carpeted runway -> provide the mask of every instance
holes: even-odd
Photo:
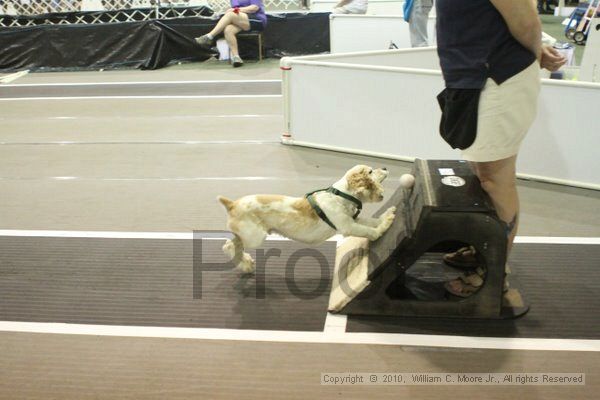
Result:
[[[1,237],[0,245],[0,320],[125,325],[280,330],[323,331],[329,291],[329,277],[335,250],[335,242],[329,242],[312,249],[287,241],[268,241],[261,258],[257,258],[257,274],[252,277],[243,277],[228,264],[221,250],[223,240],[176,240]],[[295,253],[298,262],[292,262]]]
[[[324,327],[336,242],[328,242],[315,249],[290,241],[270,241],[257,252],[257,273],[253,276],[242,276],[227,263],[221,251],[223,240],[126,239],[18,237],[2,236],[0,242],[0,320],[15,321],[124,325],[302,331],[322,331]],[[600,245],[516,244],[512,260],[513,275],[520,280],[525,295],[532,304],[530,312],[520,319],[493,321],[433,318],[348,317],[347,332],[405,333],[505,337],[600,339],[600,318],[590,310],[600,309],[598,294]]]

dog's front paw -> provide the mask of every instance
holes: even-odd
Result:
[[[395,217],[395,208],[396,207],[391,207],[384,215],[377,229],[380,233],[380,235],[381,235],[387,231],[391,226]],[[390,212],[392,208],[394,209]]]
[[[396,213],[396,207],[391,207],[385,212],[382,224],[384,227],[384,231],[388,229],[392,224],[396,216],[395,211]]]
[[[393,207],[389,207],[381,216],[381,220],[384,220],[391,217],[392,221],[395,217],[396,210],[396,207],[392,206]]]

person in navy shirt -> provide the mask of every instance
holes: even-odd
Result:
[[[567,61],[554,48],[542,46],[540,21],[534,0],[436,0],[437,27],[437,49],[446,88],[438,97],[442,113],[440,133],[451,146],[462,150],[462,158],[469,161],[485,192],[489,195],[499,217],[506,225],[507,248],[509,252],[517,230],[519,219],[519,201],[516,184],[516,161],[521,143],[536,117],[538,96],[540,89],[540,67],[553,71],[557,70]],[[444,256],[445,263],[463,268],[477,267],[478,260],[472,248],[466,247]],[[447,289],[453,294],[464,297],[474,292],[472,288],[458,279],[449,283]]]
[[[231,52],[231,57],[233,67],[239,67],[243,65],[243,61],[239,55],[237,40],[236,35],[242,31],[263,31],[267,23],[267,18],[265,12],[264,6],[261,0],[231,0],[231,8],[226,11],[217,24],[208,34],[195,38],[196,42],[201,46],[205,48],[213,47],[215,39],[219,34],[223,33]]]

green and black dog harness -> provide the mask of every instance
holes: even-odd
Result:
[[[337,230],[336,226],[332,223],[323,211],[316,202],[313,195],[319,192],[328,192],[345,199],[351,201],[355,205],[357,209],[352,219],[356,219],[360,213],[362,209],[362,202],[358,199],[348,194],[331,187],[324,189],[320,189],[306,194],[305,196],[312,208],[320,218],[332,228],[335,230]]]

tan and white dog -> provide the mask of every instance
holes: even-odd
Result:
[[[313,199],[317,205],[336,229],[324,221],[313,208],[305,196],[301,198],[278,195],[249,195],[233,201],[219,195],[218,199],[225,207],[228,214],[228,227],[234,234],[234,240],[228,240],[223,247],[224,252],[244,274],[254,272],[255,262],[244,250],[259,248],[269,233],[276,233],[293,240],[313,245],[322,243],[337,232],[345,236],[365,237],[373,241],[379,238],[391,225],[395,216],[396,207],[390,207],[380,218],[353,217],[359,210],[354,202],[346,198],[327,191],[315,192]],[[383,188],[381,184],[388,175],[387,169],[376,169],[363,165],[356,165],[331,187],[362,202],[379,202],[383,200]]]

